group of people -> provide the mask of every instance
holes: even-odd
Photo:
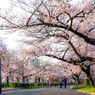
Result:
[[[64,88],[66,88],[67,84],[67,78],[65,76],[63,79],[61,76],[59,80],[60,86],[61,89],[64,82]]]
[[[67,84],[67,78],[65,77],[60,77],[58,82],[57,81],[53,81],[55,82],[53,83],[56,88],[57,83],[59,82],[60,83],[60,87],[62,90],[62,86],[64,82],[64,88],[66,88]],[[47,87],[51,87],[52,86],[52,82],[49,80],[47,80],[46,83]]]

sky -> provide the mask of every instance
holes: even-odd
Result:
[[[19,45],[18,44],[15,40],[16,39],[16,35],[11,34],[13,35],[7,35],[7,36],[3,34],[3,30],[1,33],[0,31],[0,36],[3,36],[3,38],[7,38],[3,41],[7,44],[8,48],[13,49],[11,48],[15,48]],[[10,0],[0,0],[0,9],[4,9],[8,8],[10,4],[9,1]]]
[[[17,42],[17,40],[20,40],[24,38],[23,36],[19,36],[17,33],[13,33],[5,35],[4,31],[0,31],[0,36],[4,38],[5,40],[4,41],[8,48],[11,49],[16,49],[18,46],[19,48],[20,42]],[[7,9],[10,5],[10,0],[0,0],[0,9]]]
[[[20,43],[21,42],[17,42],[17,39],[20,40],[24,38],[23,36],[18,36],[18,34],[16,33],[12,33],[14,34],[7,35],[7,39],[4,40],[4,41],[7,45],[8,48],[13,49],[19,47]]]
[[[8,48],[13,49],[13,48],[17,48],[19,46],[19,42],[18,44],[16,40],[19,39],[23,38],[22,37],[17,35],[16,33],[8,35],[7,34],[7,39],[5,41],[6,45],[7,43]],[[7,9],[9,7],[10,3],[8,2],[11,0],[0,0],[0,9]],[[72,0],[72,4],[77,4],[78,1],[82,1],[80,0]],[[1,32],[0,34],[1,36]]]
[[[11,0],[0,0],[0,8],[7,8],[9,5],[9,1]],[[83,1],[81,0],[72,0],[72,3],[75,4],[79,2],[79,1]]]
[[[9,5],[9,0],[0,0],[0,8],[7,8]]]

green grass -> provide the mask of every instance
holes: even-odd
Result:
[[[87,85],[81,84],[79,85],[74,85],[71,87],[85,87]]]
[[[90,86],[85,88],[80,89],[80,91],[92,92],[94,92],[95,94],[95,87]]]
[[[85,85],[81,84],[77,86],[76,85],[72,85],[71,88],[72,89],[78,89],[88,87]]]
[[[72,86],[72,89],[79,89],[80,91],[91,92],[95,93],[95,87],[91,86],[88,86],[81,84],[77,86],[75,85]]]

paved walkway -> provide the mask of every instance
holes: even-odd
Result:
[[[14,88],[7,89],[3,89],[2,95],[89,95],[87,94],[78,92],[75,90],[73,90],[68,87],[65,89],[64,88],[60,89],[59,87],[53,87],[49,88],[44,88],[30,89],[12,89]]]

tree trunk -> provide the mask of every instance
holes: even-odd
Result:
[[[27,80],[26,78],[28,84],[29,80],[27,77]]]
[[[83,68],[81,68],[84,73],[86,74],[88,81],[90,85],[91,86],[95,86],[95,84],[90,71],[91,71],[90,68],[90,67],[89,65],[86,69],[82,67]]]
[[[23,82],[25,82],[25,78],[23,76],[22,81]]]
[[[6,87],[9,87],[9,76],[7,76],[6,79]]]
[[[44,78],[42,76],[42,87],[44,87]]]
[[[17,82],[19,82],[19,78],[18,77],[16,78]]]
[[[40,76],[38,79],[38,83],[40,83]]]
[[[75,77],[76,83],[76,85],[79,85],[80,81],[78,76]]]
[[[86,72],[87,78],[88,80],[90,85],[93,86],[95,86],[94,81],[90,73],[90,71],[88,71]]]
[[[35,83],[37,83],[37,76],[35,76]]]
[[[80,81],[79,76],[77,75],[72,75],[72,77],[75,81],[76,86],[79,85]]]

